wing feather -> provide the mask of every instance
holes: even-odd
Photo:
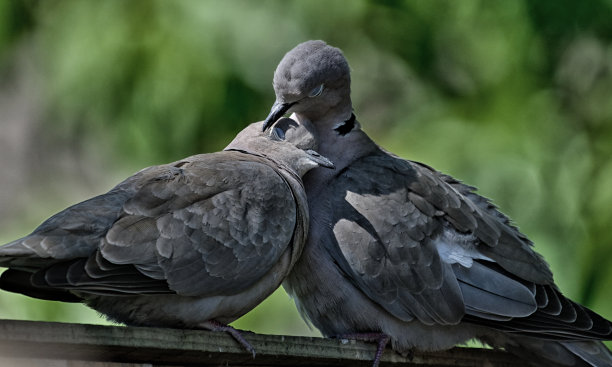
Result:
[[[124,181],[107,193],[75,205],[49,218],[30,235],[0,248],[0,264],[31,273],[30,282],[39,289],[56,287],[82,293],[103,294],[142,294],[175,293],[183,295],[208,295],[237,293],[253,284],[271,268],[290,245],[296,224],[297,210],[291,188],[276,167],[266,159],[239,152],[225,152],[194,156],[172,164],[147,168]],[[28,277],[9,274],[7,278],[22,280]]]
[[[612,325],[593,312],[566,299],[554,285],[549,267],[533,249],[532,243],[487,199],[475,193],[475,189],[419,163],[403,160],[381,151],[362,158],[338,173],[329,190],[331,228],[324,243],[337,264],[366,295],[396,317],[403,320],[417,319],[423,323],[447,325],[465,321],[526,335],[565,339],[605,338],[611,336]]]

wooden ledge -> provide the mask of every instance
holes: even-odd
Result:
[[[226,366],[370,366],[375,352],[374,344],[348,340],[270,335],[263,335],[245,332],[244,336],[253,346],[258,353],[255,359],[239,345],[227,333],[195,330],[112,326],[7,320],[0,320],[0,363],[5,366],[9,360],[13,365],[28,366],[43,365],[80,366],[123,366],[123,362],[135,366],[165,366],[169,365]],[[411,360],[389,350],[384,353],[381,366],[401,365],[406,366],[524,366],[523,362],[504,352],[473,348],[455,348],[448,351],[432,353],[416,352]]]

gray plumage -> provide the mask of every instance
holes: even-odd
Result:
[[[548,265],[533,249],[532,244],[489,200],[477,194],[475,189],[420,163],[402,159],[380,148],[364,133],[352,112],[349,67],[341,51],[319,40],[300,44],[284,56],[274,75],[274,87],[277,100],[264,124],[265,128],[283,114],[293,112],[295,120],[314,125],[319,142],[318,150],[334,162],[336,171],[312,170],[304,178],[311,218],[309,236],[302,256],[284,283],[284,287],[293,297],[302,315],[327,336],[380,332],[390,337],[393,349],[403,353],[415,348],[423,350],[445,349],[473,338],[508,350],[543,366],[612,366],[612,355],[600,341],[612,338],[612,324],[592,311],[567,299],[555,285]]]
[[[281,119],[266,133],[261,132],[260,125],[253,124],[242,131],[223,152],[195,155],[173,163],[143,169],[106,193],[70,207],[48,219],[29,235],[0,247],[0,266],[10,268],[2,274],[0,285],[3,289],[43,299],[82,302],[104,314],[110,319],[130,325],[200,328],[215,328],[216,323],[229,323],[252,309],[278,287],[301,253],[309,222],[306,199],[300,176],[318,165],[332,167],[331,162],[311,150],[315,141],[308,129],[289,119]]]

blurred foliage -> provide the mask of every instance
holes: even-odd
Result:
[[[103,2],[70,0],[23,1],[0,0],[0,77],[16,72],[36,75],[35,90],[41,97],[30,100],[41,109],[37,139],[31,148],[48,156],[54,147],[70,144],[94,150],[106,169],[116,169],[104,175],[97,190],[109,187],[111,178],[146,165],[163,163],[192,154],[222,149],[246,123],[264,119],[274,99],[271,80],[276,65],[286,51],[306,39],[322,39],[344,50],[353,71],[353,100],[360,123],[382,146],[404,157],[422,161],[480,188],[514,219],[550,263],[561,288],[567,295],[612,319],[612,171],[612,3],[606,0],[576,1],[541,0],[525,1],[364,1],[319,0],[289,1],[107,0]],[[260,332],[308,334],[282,290],[236,324]],[[75,308],[0,294],[1,317],[82,320]],[[31,229],[33,212],[40,221],[60,208],[40,200],[11,213],[11,220],[24,217],[21,235]],[[0,218],[0,231],[15,233],[13,225],[8,232],[8,218]],[[42,190],[50,180],[40,180],[38,190]],[[62,205],[85,198],[79,196]]]

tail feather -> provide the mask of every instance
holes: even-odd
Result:
[[[36,286],[32,284],[31,279],[33,274],[29,272],[11,269],[8,269],[0,275],[0,289],[15,293],[19,293],[30,297],[47,300],[67,302],[80,302],[83,300],[64,289]]]
[[[600,341],[555,341],[519,336],[507,336],[507,342],[502,343],[507,351],[512,353],[531,363],[531,365],[541,367],[612,367],[612,354],[608,348]]]
[[[608,348],[601,342],[560,342],[560,344],[568,350],[581,358],[591,366],[612,366],[612,354]]]

